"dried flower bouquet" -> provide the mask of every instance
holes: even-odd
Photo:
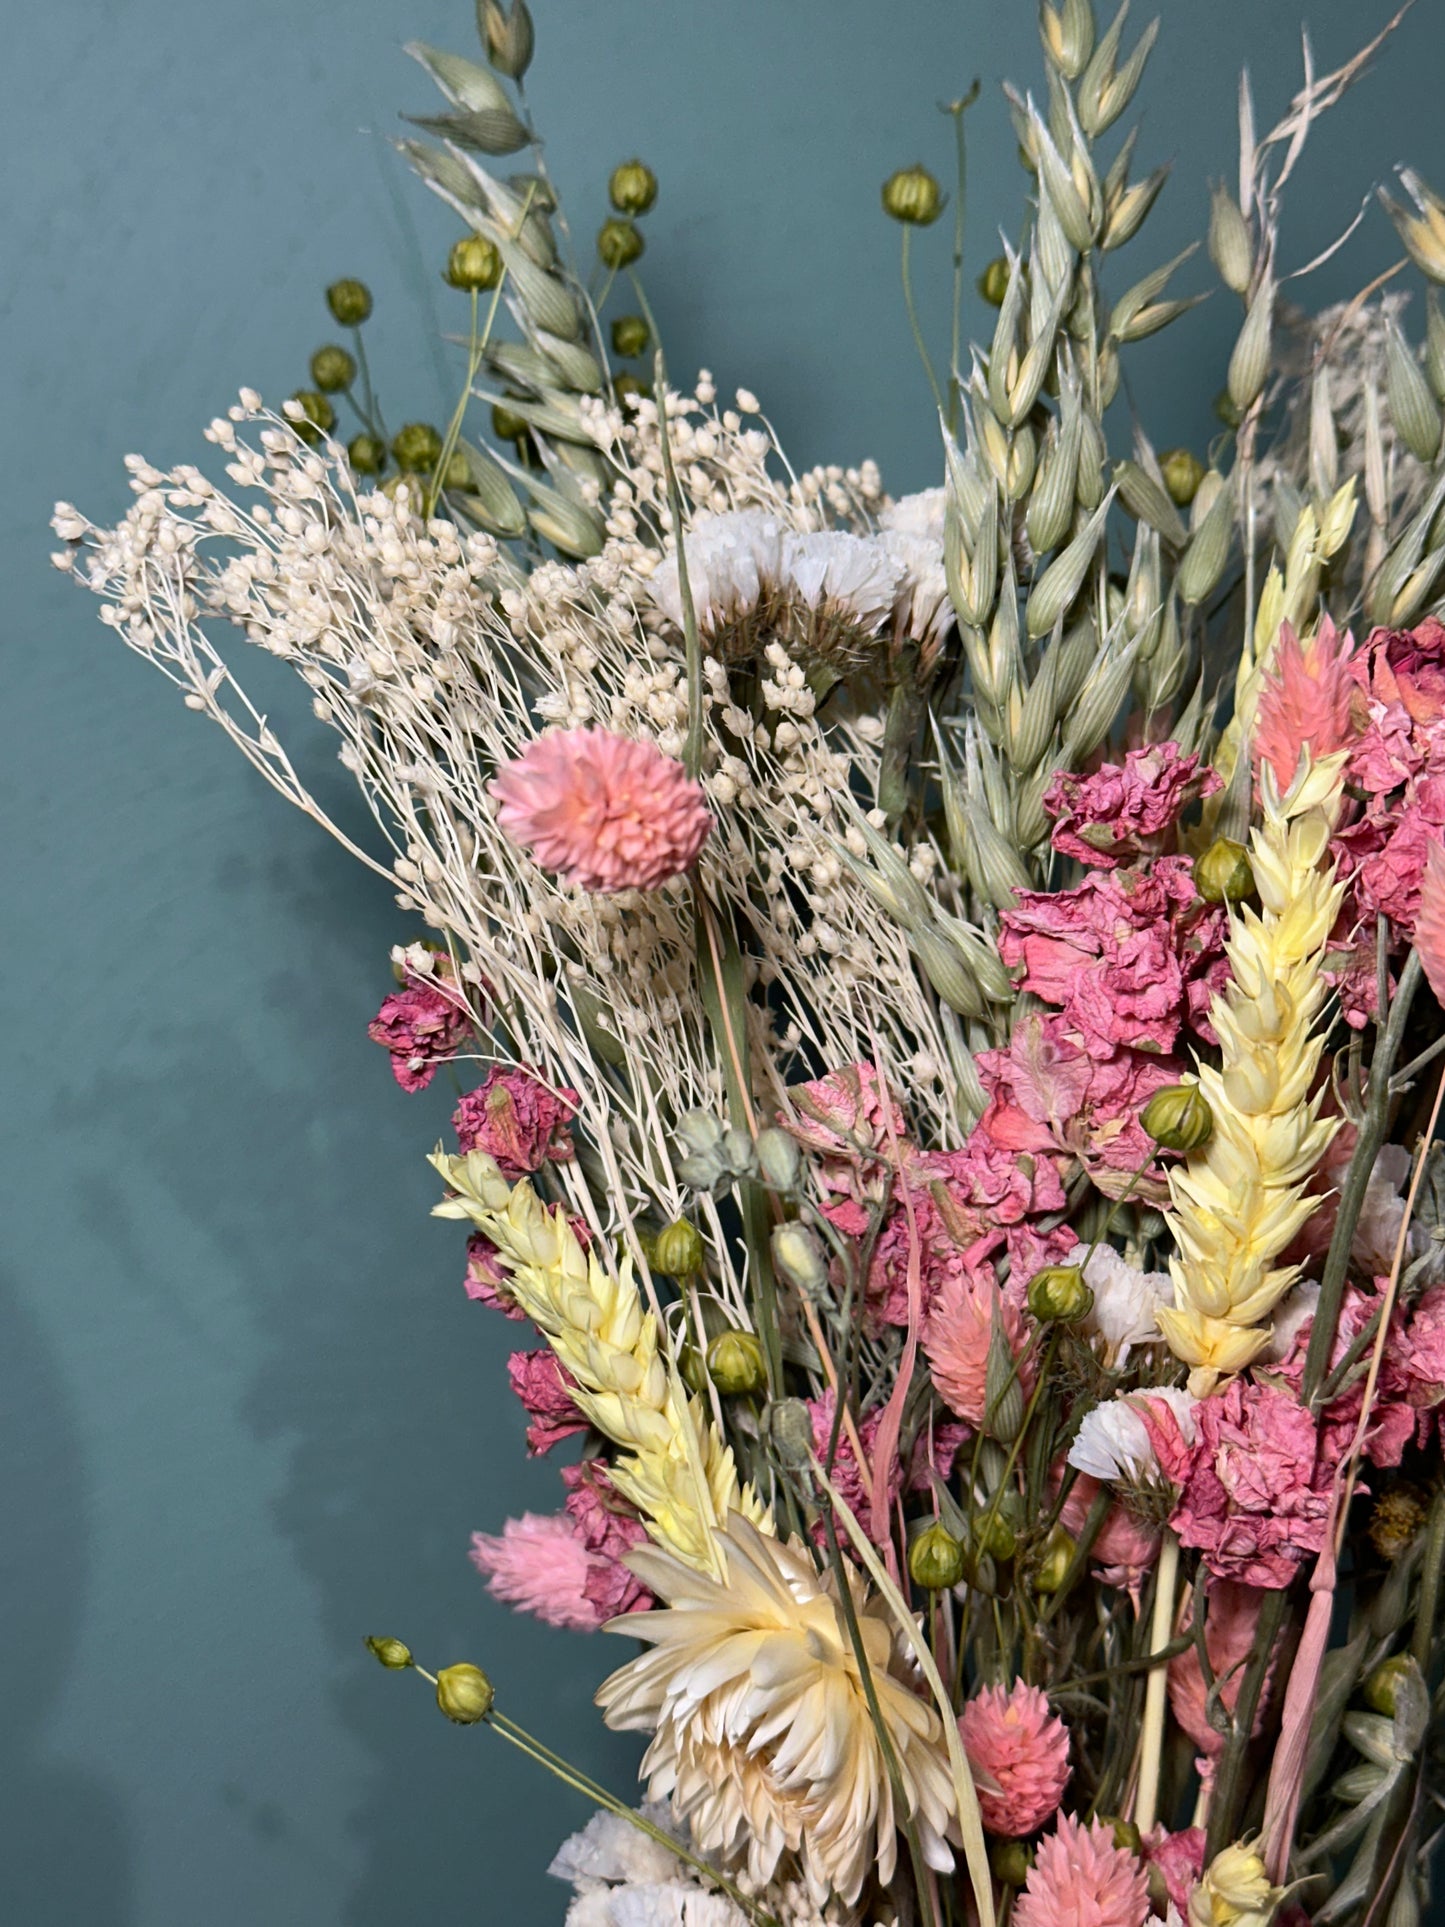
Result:
[[[446,269],[471,311],[453,420],[386,431],[365,367],[366,287],[340,281],[327,300],[353,342],[317,352],[310,386],[272,414],[251,391],[209,428],[230,485],[131,459],[134,507],[110,530],[62,505],[59,561],[103,597],[102,618],[222,729],[272,784],[390,881],[416,926],[372,1029],[405,1090],[462,1067],[455,1145],[435,1150],[441,1214],[466,1228],[465,1291],[520,1329],[509,1372],[536,1454],[568,1444],[558,1511],[475,1535],[472,1555],[494,1594],[551,1622],[639,1642],[597,1690],[604,1719],[649,1737],[640,1810],[587,1781],[507,1715],[474,1664],[426,1674],[451,1719],[482,1724],[595,1797],[601,1812],[558,1856],[574,1927],[847,1923],[1262,1927],[1280,1912],[1327,1927],[1409,1927],[1420,1918],[1441,1801],[1439,1604],[1445,1549],[1445,1162],[1434,1143],[1445,1035],[1445,327],[1431,287],[1418,349],[1390,273],[1346,306],[1311,315],[1282,297],[1281,198],[1311,128],[1379,47],[1305,84],[1263,135],[1242,89],[1238,188],[1214,190],[1208,254],[1241,319],[1209,459],[1157,449],[1114,403],[1131,346],[1183,314],[1174,261],[1134,278],[1116,269],[1164,185],[1116,135],[1153,45],[1073,0],[1041,7],[1045,93],[1009,97],[1029,185],[1024,237],[984,271],[994,338],[929,371],[943,435],[943,484],[893,501],[872,464],[793,474],[753,396],[670,389],[637,268],[657,181],[640,161],[616,169],[591,282],[580,272],[521,88],[534,40],[524,0],[480,0],[485,62],[414,47],[447,103],[399,146],[466,225]],[[297,669],[376,821],[373,849],[333,823],[218,648],[226,627]],[[1427,283],[1445,282],[1445,203],[1409,171],[1385,211]],[[939,182],[918,166],[891,177],[882,198],[908,250],[945,209]],[[374,1638],[383,1665],[421,1672],[400,1640]],[[494,158],[526,150],[534,171],[500,177]],[[358,416],[343,448],[333,396]]]

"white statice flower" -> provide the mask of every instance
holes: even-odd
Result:
[[[924,644],[938,644],[956,620],[946,577],[942,547],[924,536],[885,530],[879,538],[891,559],[898,565],[901,571],[895,595],[893,619],[896,630]]]
[[[938,486],[899,498],[884,505],[877,517],[880,529],[927,541],[941,553],[943,548],[946,514],[946,489]]]
[[[878,631],[892,611],[902,570],[881,539],[830,530],[786,536],[783,546],[783,574],[789,588],[812,612],[831,614],[870,634]]]
[[[1068,1453],[1068,1463],[1083,1474],[1101,1481],[1142,1483],[1158,1474],[1158,1461],[1139,1405],[1145,1398],[1162,1400],[1173,1409],[1185,1442],[1193,1444],[1195,1436],[1194,1413],[1197,1402],[1185,1389],[1158,1386],[1144,1393],[1120,1394],[1095,1406],[1085,1415]]]
[[[1405,1213],[1404,1192],[1407,1188],[1412,1165],[1411,1152],[1401,1144],[1382,1145],[1371,1171],[1352,1241],[1351,1257],[1354,1270],[1367,1277],[1387,1276],[1393,1268],[1396,1245]],[[1426,1234],[1413,1224],[1407,1236],[1402,1269],[1424,1250]]]
[[[874,1871],[886,1888],[896,1865],[899,1826],[911,1818],[928,1865],[943,1871],[954,1865],[946,1837],[954,1822],[955,1799],[941,1719],[930,1701],[918,1694],[914,1668],[884,1605],[851,1571],[847,1579],[882,1721],[891,1741],[905,1813],[898,1811],[891,1777],[871,1714],[834,1573],[818,1569],[804,1544],[767,1538],[734,1512],[724,1538],[726,1580],[699,1571],[658,1547],[639,1548],[629,1557],[638,1577],[669,1609],[632,1616],[626,1632],[651,1647],[604,1682],[595,1696],[610,1727],[653,1735],[643,1763],[650,1799],[668,1798],[701,1857],[763,1889],[792,1866],[819,1906],[832,1893],[851,1906]]]
[[[578,1833],[566,1840],[554,1858],[548,1872],[572,1885],[575,1894],[566,1915],[566,1927],[746,1927],[745,1915],[727,1896],[704,1889],[673,1852],[620,1815],[601,1811]],[[651,1805],[641,1808],[642,1817],[665,1831],[674,1825],[666,1806]]]
[[[1145,1272],[1130,1264],[1109,1244],[1101,1243],[1091,1248],[1080,1243],[1063,1262],[1081,1268],[1094,1297],[1093,1308],[1084,1322],[1084,1329],[1104,1339],[1106,1362],[1115,1369],[1124,1366],[1134,1346],[1159,1340],[1155,1313],[1159,1307],[1174,1305],[1173,1281],[1167,1272]]]
[[[776,516],[762,509],[744,509],[697,517],[687,531],[685,542],[689,587],[700,630],[708,636],[741,622],[776,595],[783,573],[784,529]],[[660,563],[648,586],[655,605],[680,629],[683,625],[683,608],[675,549]]]

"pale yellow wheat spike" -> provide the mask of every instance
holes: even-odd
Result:
[[[690,1397],[658,1341],[657,1320],[636,1287],[628,1258],[613,1275],[577,1240],[564,1207],[544,1205],[526,1179],[510,1187],[491,1159],[478,1152],[451,1158],[438,1151],[430,1160],[455,1195],[435,1208],[436,1215],[466,1219],[491,1240],[508,1269],[508,1288],[577,1383],[573,1396],[588,1422],[623,1451],[609,1471],[615,1489],[638,1508],[652,1537],[696,1569],[722,1576],[717,1534],[736,1510],[765,1532],[772,1532],[771,1515],[750,1486],[740,1483],[731,1451],[708,1416],[703,1400]]]
[[[1210,1008],[1221,1049],[1221,1066],[1200,1065],[1197,1080],[1214,1118],[1210,1139],[1171,1171],[1169,1223],[1178,1249],[1171,1263],[1176,1305],[1158,1311],[1158,1324],[1173,1352],[1192,1367],[1190,1385],[1197,1396],[1209,1392],[1220,1375],[1241,1370],[1270,1339],[1269,1315],[1296,1277],[1296,1268],[1275,1263],[1318,1206],[1303,1190],[1335,1134],[1339,1119],[1320,1116],[1320,1094],[1312,1095],[1324,1041],[1316,1025],[1330,992],[1320,968],[1344,889],[1326,858],[1340,803],[1341,755],[1311,762],[1306,752],[1289,792],[1281,799],[1267,766],[1261,772],[1263,823],[1252,835],[1252,863],[1261,907],[1234,915],[1227,949],[1232,979]]]

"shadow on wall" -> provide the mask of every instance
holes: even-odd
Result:
[[[426,1664],[469,1658],[486,1665],[513,1715],[625,1796],[635,1785],[637,1747],[605,1732],[589,1701],[596,1682],[630,1650],[620,1640],[586,1640],[521,1619],[489,1600],[466,1557],[469,1533],[523,1510],[557,1511],[563,1495],[554,1467],[524,1463],[521,1414],[507,1387],[505,1355],[528,1340],[522,1329],[464,1298],[462,1235],[427,1217],[438,1191],[424,1157],[446,1128],[458,1087],[446,1071],[422,1097],[402,1095],[364,1028],[389,984],[389,946],[419,931],[391,907],[386,888],[315,831],[267,843],[264,824],[278,805],[258,796],[256,857],[227,860],[215,890],[286,936],[279,963],[256,991],[261,1044],[288,1040],[288,1062],[274,1066],[240,1039],[197,1028],[168,1031],[165,1078],[100,1075],[84,1100],[92,1115],[144,1119],[143,1155],[180,1216],[201,1220],[241,1282],[258,1361],[238,1394],[242,1424],[283,1455],[271,1510],[313,1597],[329,1671],[330,1734],[288,1733],[272,1712],[252,1759],[295,1747],[318,1774],[316,1815],[308,1822],[304,1794],[287,1803],[219,1746],[214,1771],[222,1802],[274,1861],[278,1911],[284,1911],[286,1863],[317,1860],[320,1833],[354,1842],[349,1868],[309,1868],[348,1927],[396,1927],[421,1911],[439,1927],[490,1917],[560,1921],[567,1893],[544,1875],[555,1846],[590,1810],[490,1734],[447,1727],[421,1681],[380,1671],[361,1643],[370,1631],[405,1637]],[[83,1206],[116,1254],[119,1277],[144,1285],[145,1232],[130,1201],[100,1182]],[[261,1570],[253,1618],[272,1703],[286,1700],[287,1628],[269,1607]],[[355,810],[350,796],[324,796],[327,808]],[[345,1823],[316,1825],[339,1804]],[[338,1727],[353,1744],[333,1756]]]
[[[0,1725],[0,1808],[5,1816],[3,1891],[45,1898],[46,1913],[31,1920],[105,1923],[105,1927],[137,1927],[125,1819],[118,1796],[98,1776],[46,1754],[45,1721],[73,1673],[87,1584],[87,1544],[83,1469],[64,1389],[40,1335],[8,1276],[0,1276],[0,1357],[5,1361],[7,1392],[0,1404],[0,1466],[26,1468],[25,1478],[6,1477],[3,1521],[4,1559],[23,1581],[7,1589],[5,1716]],[[46,1588],[24,1583],[24,1574],[46,1571]],[[37,1438],[46,1441],[43,1454],[33,1450]]]

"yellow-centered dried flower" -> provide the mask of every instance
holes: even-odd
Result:
[[[1199,1065],[1197,1089],[1213,1118],[1212,1133],[1170,1173],[1170,1224],[1178,1250],[1171,1262],[1176,1304],[1157,1310],[1158,1325],[1174,1353],[1192,1367],[1190,1387],[1204,1396],[1221,1375],[1240,1371],[1270,1339],[1269,1315],[1297,1274],[1276,1261],[1318,1206],[1304,1188],[1336,1131],[1338,1119],[1320,1116],[1320,1096],[1312,1095],[1324,1040],[1316,1024],[1329,992],[1320,966],[1342,895],[1327,850],[1340,804],[1341,756],[1312,761],[1305,755],[1290,791],[1281,799],[1267,764],[1260,773],[1264,822],[1253,834],[1252,867],[1260,904],[1234,912],[1227,949],[1232,979],[1211,1006],[1210,1019],[1220,1041],[1221,1066]]]

